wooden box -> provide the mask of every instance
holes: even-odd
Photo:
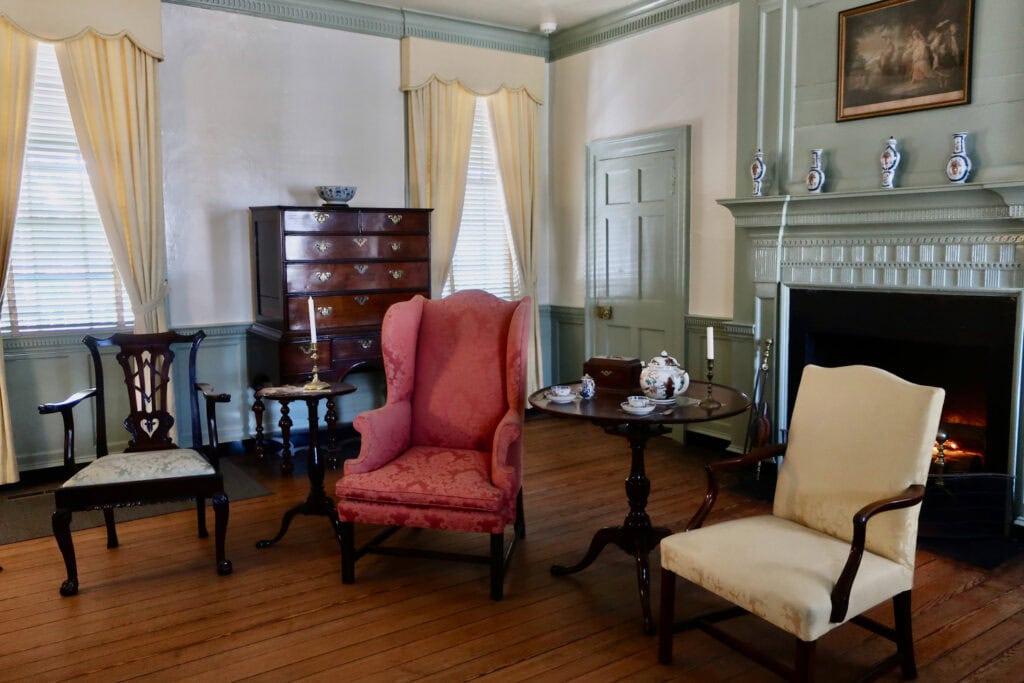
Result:
[[[589,375],[593,378],[597,389],[608,389],[625,392],[638,392],[640,387],[641,361],[637,358],[629,358],[617,356],[594,356],[584,363],[584,373]]]

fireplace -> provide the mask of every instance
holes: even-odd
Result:
[[[1008,521],[1024,526],[1024,488],[1016,482],[1024,454],[1020,432],[1024,330],[1024,183],[1011,182],[840,193],[721,200],[736,221],[736,323],[751,320],[751,359],[765,338],[776,339],[775,438],[784,439],[802,368],[808,363],[830,366],[859,363],[881,367],[914,382],[945,387],[947,393],[941,426],[947,437],[943,443],[941,467],[937,450],[922,516],[922,530],[934,535],[973,536],[979,527],[965,522],[963,512],[985,507],[982,533],[1007,529]]]

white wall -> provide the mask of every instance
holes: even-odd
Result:
[[[737,69],[739,7],[730,5],[554,62],[550,66],[550,175],[549,294],[552,305],[582,306],[585,294],[585,146],[589,141],[616,138],[682,125],[691,125],[691,174],[690,313],[730,317],[733,303],[733,219],[727,210],[714,203],[717,198],[734,196]]]
[[[164,59],[159,71],[164,163],[164,179],[171,325],[182,326],[252,321],[248,206],[260,205],[319,205],[315,184],[350,184],[359,186],[353,206],[405,206],[403,97],[399,89],[399,44],[397,40],[164,3],[163,14]]]

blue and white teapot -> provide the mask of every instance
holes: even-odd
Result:
[[[651,399],[664,401],[672,399],[684,393],[688,388],[690,381],[688,374],[679,364],[675,358],[668,355],[667,351],[662,351],[661,355],[651,359],[642,370],[640,380],[641,387],[645,395]]]

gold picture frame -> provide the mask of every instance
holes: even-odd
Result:
[[[838,50],[837,121],[842,121],[965,104],[970,101],[971,56],[974,0],[882,0],[839,13]]]

